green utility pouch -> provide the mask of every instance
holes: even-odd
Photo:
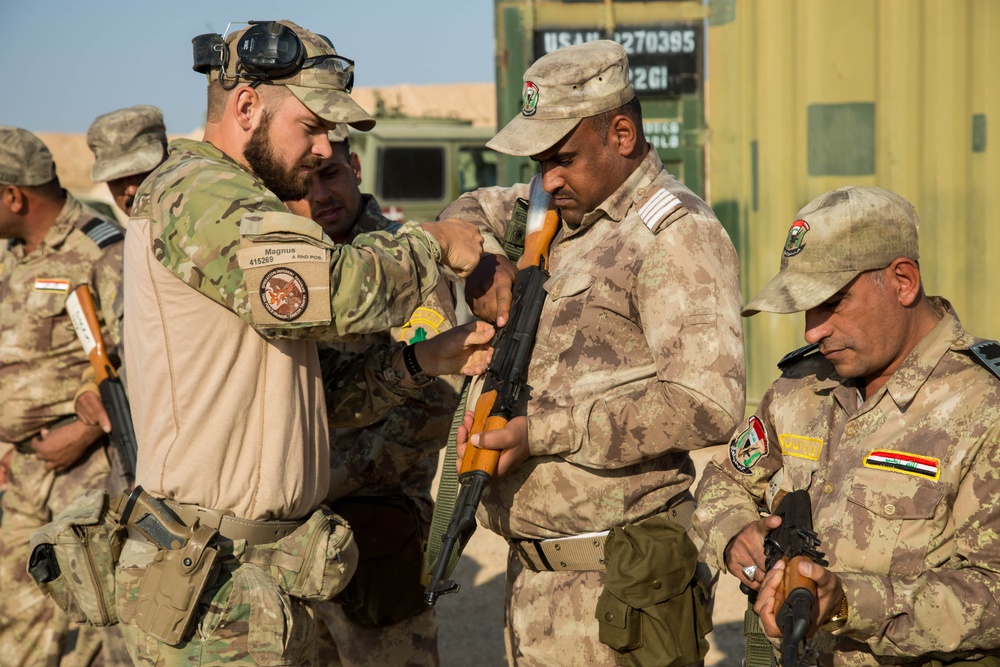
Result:
[[[334,505],[335,511],[347,520],[353,532],[358,546],[359,560],[356,572],[337,600],[346,615],[353,623],[366,628],[384,627],[413,617],[428,609],[421,580],[423,564],[423,548],[422,521],[416,504],[408,497],[400,495],[388,497],[348,497],[338,500]]]
[[[327,507],[321,505],[302,526],[276,542],[248,547],[241,560],[259,565],[267,570],[284,592],[291,596],[307,600],[329,600],[342,591],[353,574],[358,563],[358,550],[352,531],[346,522]]]
[[[87,623],[94,626],[107,626],[119,623],[115,600],[115,567],[126,536],[125,530],[108,511],[108,497],[106,491],[94,489],[88,491],[74,500],[48,524],[33,532],[30,539],[31,552],[27,570],[42,591],[51,597],[72,621]]]
[[[135,623],[146,634],[174,647],[186,639],[202,592],[213,583],[218,570],[216,562],[218,551],[214,546],[209,546],[216,536],[218,531],[207,526],[196,525],[184,545],[177,549],[160,549],[148,565],[139,587]]]
[[[599,622],[599,639],[614,650],[616,665],[633,667],[653,665],[675,667],[697,662],[706,656],[709,647],[705,637],[712,629],[708,596],[695,575],[698,551],[682,527],[663,514],[637,524],[611,529],[605,544],[606,574],[604,590],[599,598],[595,615]]]

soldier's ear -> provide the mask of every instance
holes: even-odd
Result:
[[[350,165],[355,179],[355,183],[360,186],[362,182],[361,166],[358,154],[352,151],[350,154]]]
[[[24,208],[25,202],[24,192],[18,186],[12,185],[4,185],[0,191],[0,200],[11,212],[16,214],[21,212]]]
[[[609,131],[612,138],[617,141],[618,151],[621,155],[626,157],[630,156],[635,149],[638,139],[638,133],[635,125],[631,118],[624,114],[620,114],[613,117]]]
[[[255,89],[248,86],[242,86],[231,96],[232,104],[230,111],[234,116],[239,126],[246,132],[250,132],[256,128],[263,116],[264,106],[260,96]]]

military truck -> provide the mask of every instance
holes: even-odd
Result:
[[[397,220],[433,220],[441,210],[463,193],[497,183],[497,154],[485,147],[485,143],[496,133],[493,127],[477,127],[465,120],[422,118],[378,118],[376,127],[370,132],[351,132],[351,145],[361,163],[362,191],[372,193],[381,204],[387,217]]]

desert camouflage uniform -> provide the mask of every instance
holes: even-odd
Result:
[[[335,501],[345,496],[407,496],[419,508],[424,539],[428,535],[433,508],[431,485],[436,472],[439,451],[446,443],[458,397],[453,380],[438,379],[422,389],[419,395],[394,408],[379,422],[367,428],[336,428],[331,433],[331,486],[327,501],[336,508]],[[317,615],[325,624],[332,639],[328,647],[320,646],[324,664],[357,667],[364,665],[387,667],[392,665],[435,666],[439,664],[436,613],[431,605],[418,615],[390,625],[364,627],[352,621],[335,601],[317,605]],[[449,283],[442,279],[436,290],[414,313],[410,321],[386,334],[372,334],[354,342],[330,344],[335,349],[359,352],[372,345],[393,341],[419,342],[456,325],[454,298]],[[363,195],[363,209],[351,234],[397,229],[399,224],[384,217],[377,201],[371,195]]]
[[[70,290],[81,284],[89,284],[109,349],[119,340],[117,303],[121,280],[123,237],[121,228],[67,195],[66,203],[42,243],[27,256],[21,242],[2,240],[0,244],[0,458],[17,443],[35,435],[43,428],[75,414],[73,400],[83,369],[89,365],[64,306]],[[38,590],[26,571],[30,533],[47,522],[84,490],[103,487],[110,468],[103,438],[70,469],[56,475],[30,453],[13,452],[12,480],[3,496],[3,516],[0,525],[0,665],[58,665],[62,653],[72,653],[84,665],[100,648],[100,631],[85,626],[71,628],[64,613]]]
[[[329,487],[329,450],[321,364],[314,340],[378,331],[403,322],[436,285],[439,245],[411,224],[401,234],[360,235],[353,246],[332,245],[314,222],[293,215],[254,175],[210,144],[180,139],[170,145],[168,158],[144,183],[136,196],[125,253],[126,362],[131,369],[129,388],[140,451],[136,482],[154,495],[208,508],[232,510],[237,517],[255,521],[302,519],[324,500]],[[312,664],[316,661],[315,620],[311,603],[284,594],[265,569],[232,556],[224,559],[222,576],[203,594],[192,638],[174,648],[147,638],[134,623],[138,584],[156,549],[130,538],[117,568],[119,613],[132,656],[143,664],[224,664],[264,660],[263,664]],[[367,406],[383,409],[400,401],[400,376],[389,368],[392,350],[382,346],[361,360],[361,376],[379,386],[333,378],[341,391],[336,401],[361,426]]]
[[[696,473],[688,451],[723,442],[744,409],[744,367],[737,256],[729,239],[709,207],[664,170],[656,152],[652,151],[625,183],[575,228],[563,224],[551,246],[549,282],[528,377],[532,397],[527,406],[530,458],[486,489],[479,518],[504,538],[551,538],[578,535],[635,522],[665,511],[672,501],[687,494]],[[509,656],[519,665],[555,665],[614,664],[613,652],[598,640],[598,623],[593,617],[605,574],[598,571],[532,572],[510,557],[507,580],[507,634]],[[500,235],[516,196],[527,197],[526,185],[509,190],[489,188],[462,197],[441,215],[475,221]],[[494,238],[487,251],[500,250]]]
[[[778,481],[780,490],[809,490],[815,528],[833,571],[841,577],[849,606],[848,624],[834,634],[819,632],[814,639],[823,666],[924,665],[933,657],[947,664],[956,659],[1000,654],[1000,480],[1000,380],[975,361],[968,348],[979,340],[966,333],[946,300],[930,297],[942,319],[911,352],[881,390],[864,402],[854,384],[839,377],[823,356],[815,352],[787,362],[754,414],[734,435],[729,450],[711,461],[699,486],[696,522],[707,537],[704,555],[722,568],[724,547],[746,524],[758,520],[769,482]],[[756,436],[743,437],[752,428]]]

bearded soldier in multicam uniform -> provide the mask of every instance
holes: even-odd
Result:
[[[84,626],[70,629],[66,615],[39,591],[27,573],[30,534],[85,490],[103,487],[110,468],[103,429],[74,420],[73,398],[88,360],[71,325],[64,303],[71,290],[81,284],[90,285],[109,350],[118,342],[123,231],[113,222],[90,210],[61,188],[49,150],[37,137],[22,128],[0,127],[0,294],[0,473],[7,478],[0,529],[0,663],[6,666],[58,664],[63,652],[85,665],[101,648],[101,631]]]
[[[1000,481],[1000,344],[970,336],[945,298],[924,295],[918,264],[918,216],[909,201],[876,187],[845,187],[819,196],[799,212],[784,246],[780,272],[745,309],[743,314],[805,312],[805,339],[810,345],[789,355],[779,365],[782,371],[754,413],[734,435],[729,450],[711,461],[698,488],[697,525],[706,538],[705,557],[759,591],[755,607],[765,633],[774,638],[782,635],[775,621],[775,592],[785,570],[781,561],[764,576],[763,537],[782,523],[772,512],[776,493],[805,489],[810,497],[813,525],[830,565],[800,564],[798,573],[815,581],[819,592],[809,633],[820,665],[854,667],[878,665],[1000,665]]]
[[[429,532],[432,511],[431,486],[436,473],[439,451],[446,443],[459,394],[455,380],[439,379],[428,381],[417,396],[390,410],[382,420],[366,428],[335,428],[331,433],[331,485],[327,500],[333,510],[349,520],[358,542],[360,563],[353,579],[336,601],[317,605],[317,615],[329,633],[328,637],[321,626],[321,653],[325,664],[348,667],[405,665],[434,667],[440,663],[437,645],[438,627],[434,608],[426,604],[421,580],[424,542]],[[313,218],[336,243],[349,243],[361,233],[398,230],[401,225],[385,217],[376,198],[359,190],[362,179],[359,157],[351,149],[346,125],[330,133],[334,154],[314,171],[308,197],[288,205],[293,212]],[[456,325],[455,300],[450,283],[442,278],[435,290],[403,326],[385,333],[368,335],[351,342],[326,344],[339,350],[359,352],[387,342],[426,340]]]
[[[328,40],[287,21],[258,23],[225,38],[212,34],[195,67],[209,78],[209,111],[204,142],[181,140],[171,143],[167,160],[148,177],[136,195],[125,249],[125,349],[131,405],[139,446],[137,485],[166,502],[188,528],[198,525],[219,531],[205,547],[217,551],[222,574],[206,577],[199,600],[171,598],[171,590],[193,584],[193,575],[176,586],[156,586],[177,572],[195,572],[201,560],[189,558],[180,570],[167,567],[179,557],[131,532],[116,569],[118,611],[132,656],[141,664],[317,664],[312,599],[328,599],[344,586],[357,565],[357,549],[343,521],[320,506],[329,489],[328,415],[339,422],[360,424],[413,388],[413,380],[403,363],[404,345],[377,348],[346,376],[323,366],[314,341],[383,330],[402,323],[436,286],[438,259],[463,276],[480,256],[481,238],[472,226],[457,221],[404,225],[399,233],[362,235],[350,246],[335,245],[314,221],[291,214],[280,201],[304,197],[312,168],[332,154],[327,134],[339,121],[369,129],[375,122],[349,98],[354,64],[338,55]],[[459,339],[450,356],[418,359],[428,373],[458,372],[469,353],[465,346],[488,341],[488,330]],[[363,399],[324,406],[324,380],[356,396],[368,385]],[[178,634],[191,604],[197,604],[189,630]],[[165,613],[177,622],[159,622]]]
[[[485,491],[480,519],[512,544],[507,575],[507,638],[510,661],[519,665],[608,665],[619,659],[656,664],[697,664],[708,648],[703,636],[710,629],[705,581],[696,579],[697,549],[690,539],[694,467],[689,451],[721,442],[744,411],[744,370],[737,255],[711,208],[667,173],[642,133],[641,112],[628,78],[628,60],[621,46],[606,40],[557,50],[541,58],[525,72],[525,109],[487,145],[507,154],[531,156],[540,166],[540,179],[559,209],[562,224],[552,244],[546,295],[527,379],[530,391],[526,417],[514,417],[505,429],[483,432],[472,444],[501,451],[498,476]],[[465,289],[476,315],[505,324],[513,267],[499,245],[518,198],[527,198],[527,185],[508,189],[490,188],[463,196],[442,215],[476,221],[485,231],[489,255],[479,268],[493,288],[486,291],[470,278]],[[618,571],[631,554],[605,552],[609,530],[616,532],[613,544],[648,543],[655,549],[624,581]],[[625,625],[625,617],[641,620],[645,656],[631,655],[640,626]],[[666,620],[673,629],[654,634],[648,624]],[[625,589],[650,591],[649,600],[635,600]],[[654,527],[666,540],[648,539]]]

